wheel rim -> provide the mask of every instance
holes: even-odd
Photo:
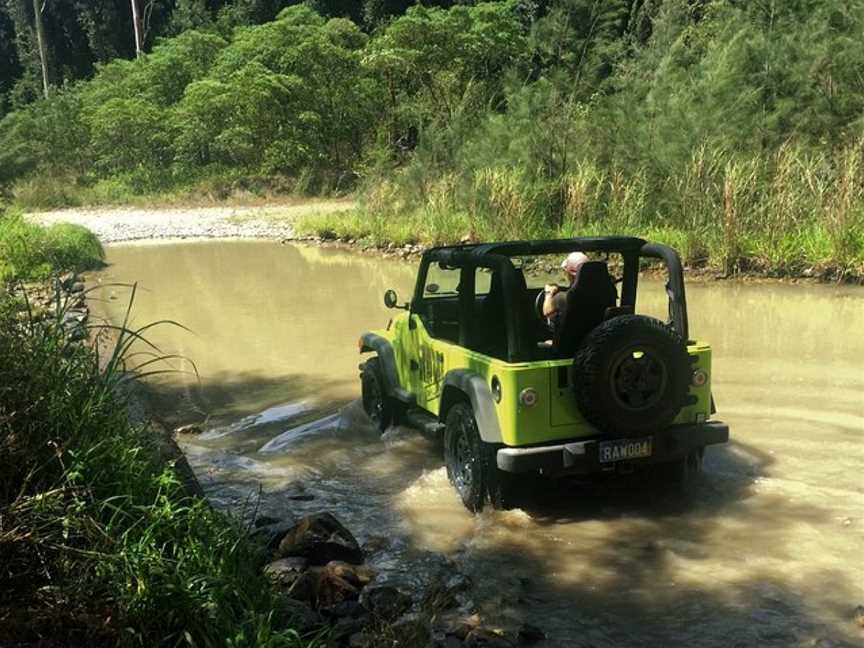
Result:
[[[460,422],[452,441],[450,450],[451,458],[450,466],[451,470],[451,476],[454,484],[458,491],[463,495],[470,490],[473,484],[473,469],[474,459],[469,439],[465,429],[464,423]]]
[[[663,398],[668,382],[668,373],[666,365],[650,347],[633,347],[620,354],[613,366],[610,375],[610,390],[617,404],[628,411],[643,411],[654,406]]]

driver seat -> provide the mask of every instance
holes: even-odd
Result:
[[[604,319],[608,308],[616,306],[617,300],[617,289],[604,261],[588,261],[580,267],[571,286],[565,294],[565,302],[554,329],[553,346],[558,356],[569,357],[573,355],[577,347],[585,335],[601,323]]]

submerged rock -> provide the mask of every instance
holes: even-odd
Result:
[[[195,424],[187,424],[175,428],[174,433],[176,434],[195,435],[199,435],[202,433],[202,429],[199,425]]]
[[[854,614],[854,618],[855,622],[859,627],[864,628],[864,605],[858,605],[855,610]]]
[[[342,561],[353,564],[361,564],[364,559],[363,553],[356,539],[338,520],[333,514],[326,512],[310,515],[304,518],[285,534],[279,544],[277,553],[280,557],[299,556],[306,557],[313,565],[325,565],[332,561]]]

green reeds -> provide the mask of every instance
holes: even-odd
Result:
[[[71,342],[65,324],[68,304],[59,297],[49,315],[36,317],[24,298],[25,310],[8,295],[0,298],[0,565],[0,604],[7,610],[19,606],[22,623],[0,627],[0,642],[16,642],[16,633],[25,629],[29,637],[49,636],[55,644],[75,640],[83,645],[308,646],[280,617],[278,602],[260,571],[262,556],[239,523],[211,509],[205,501],[186,495],[172,468],[162,461],[155,433],[129,422],[118,386],[128,379],[136,366],[141,374],[166,371],[157,365],[169,358],[147,342],[146,335],[156,323],[132,329],[128,323],[134,292],[122,326],[93,326],[91,332],[114,337],[113,349],[102,359],[88,345]],[[149,355],[135,356],[134,345],[144,345]],[[69,618],[66,625],[50,621]]]

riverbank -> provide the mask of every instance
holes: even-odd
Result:
[[[253,239],[296,240],[307,244],[339,247],[373,255],[415,260],[430,246],[493,239],[484,236],[482,231],[459,219],[447,226],[421,223],[398,218],[384,219],[364,215],[352,199],[308,201],[296,204],[232,205],[201,207],[163,207],[153,208],[105,207],[28,213],[27,218],[40,224],[73,223],[91,229],[103,244],[191,239],[244,238]],[[707,280],[781,280],[786,281],[864,284],[864,261],[841,268],[829,262],[817,260],[788,262],[782,257],[783,249],[772,255],[744,257],[735,267],[728,267],[688,233],[670,228],[626,228],[613,230],[617,234],[637,236],[669,245],[679,251],[690,279]],[[591,236],[609,234],[596,225],[580,231],[578,235]],[[538,238],[573,235],[569,233],[544,232]],[[811,248],[819,251],[815,242]],[[767,249],[766,243],[758,249]]]
[[[44,212],[32,212],[26,215],[31,221],[48,226],[57,223],[71,223],[85,227],[94,233],[103,244],[134,241],[195,238],[265,238],[278,239],[291,238],[294,233],[293,223],[300,218],[337,213],[352,209],[355,204],[350,200],[318,200],[296,204],[244,205],[230,205],[203,207],[165,207],[161,208],[105,207],[82,209],[66,209]]]

